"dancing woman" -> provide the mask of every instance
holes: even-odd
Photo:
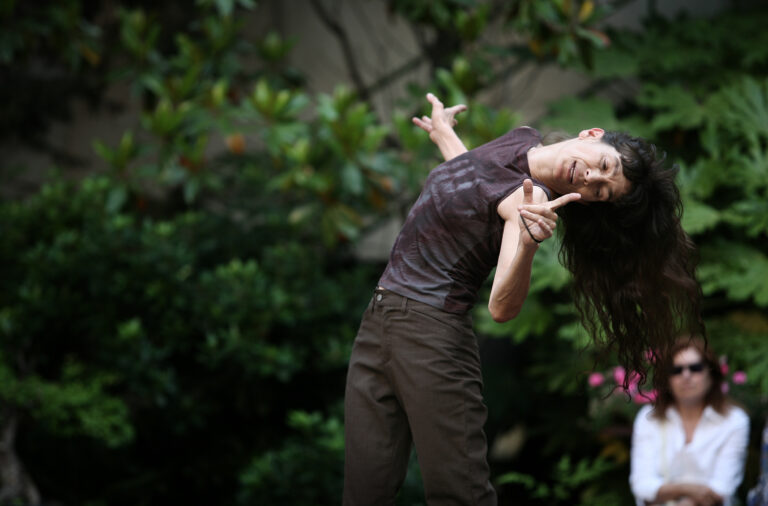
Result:
[[[362,319],[351,356],[345,396],[346,451],[344,505],[391,505],[404,478],[412,443],[416,447],[428,504],[496,504],[496,495],[490,483],[483,428],[487,411],[483,402],[480,363],[470,312],[483,282],[495,266],[488,308],[495,321],[504,322],[517,316],[528,293],[533,258],[541,242],[552,237],[559,218],[563,222],[561,260],[573,275],[575,303],[586,327],[601,349],[615,348],[623,365],[645,376],[647,350],[662,356],[681,325],[697,318],[699,290],[693,274],[692,245],[680,226],[681,205],[673,168],[665,167],[654,146],[640,139],[595,128],[584,130],[576,137],[545,146],[538,131],[523,126],[469,152],[454,131],[455,117],[465,106],[447,108],[431,93],[432,117],[414,118],[414,123],[427,131],[447,161],[431,171],[395,242],[388,263]],[[664,384],[663,374],[655,374],[653,383]]]

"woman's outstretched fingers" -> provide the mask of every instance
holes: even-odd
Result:
[[[556,225],[556,215],[549,217],[545,216],[532,212],[525,208],[520,210],[520,214],[530,221],[540,223],[545,223],[549,229],[554,229]]]
[[[578,193],[569,193],[549,202],[549,208],[553,210],[580,199],[581,195]]]
[[[462,112],[467,110],[467,106],[463,104],[458,104],[445,109],[445,114],[450,120],[451,126],[455,126],[458,122],[455,118],[456,115]]]
[[[537,218],[541,216],[551,220],[557,220],[557,215],[551,207],[551,203],[547,203],[543,204],[521,204],[518,208],[520,211],[525,210],[531,213],[535,213]]]
[[[430,91],[426,96],[427,100],[433,105],[433,108],[436,107],[442,108],[443,106],[442,102],[433,94]]]
[[[431,118],[425,116],[421,117],[423,118],[413,117],[412,122],[416,125],[428,133],[430,133],[433,128]]]
[[[434,95],[431,93],[427,93],[427,99],[432,105],[432,111],[431,115],[433,119],[438,119],[439,116],[444,114],[445,112],[444,106],[442,102]]]

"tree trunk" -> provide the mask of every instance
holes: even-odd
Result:
[[[15,452],[15,442],[18,426],[18,414],[15,409],[11,408],[2,416],[2,425],[0,429],[0,481],[2,485],[0,489],[0,505],[17,501],[30,506],[40,505],[40,494],[31,478],[27,473],[21,461]]]

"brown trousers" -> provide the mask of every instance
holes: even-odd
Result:
[[[392,505],[405,477],[412,443],[415,447],[423,479],[427,503],[431,506],[444,505],[496,505],[496,494],[489,481],[489,468],[486,460],[487,444],[483,428],[488,413],[482,398],[482,382],[477,342],[469,315],[454,315],[383,289],[377,289],[364,315],[352,350],[345,394],[345,426],[346,448],[344,495],[344,506]]]

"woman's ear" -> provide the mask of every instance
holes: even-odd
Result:
[[[603,129],[595,127],[587,130],[582,130],[579,134],[579,138],[582,139],[591,138],[600,139],[605,133]]]

